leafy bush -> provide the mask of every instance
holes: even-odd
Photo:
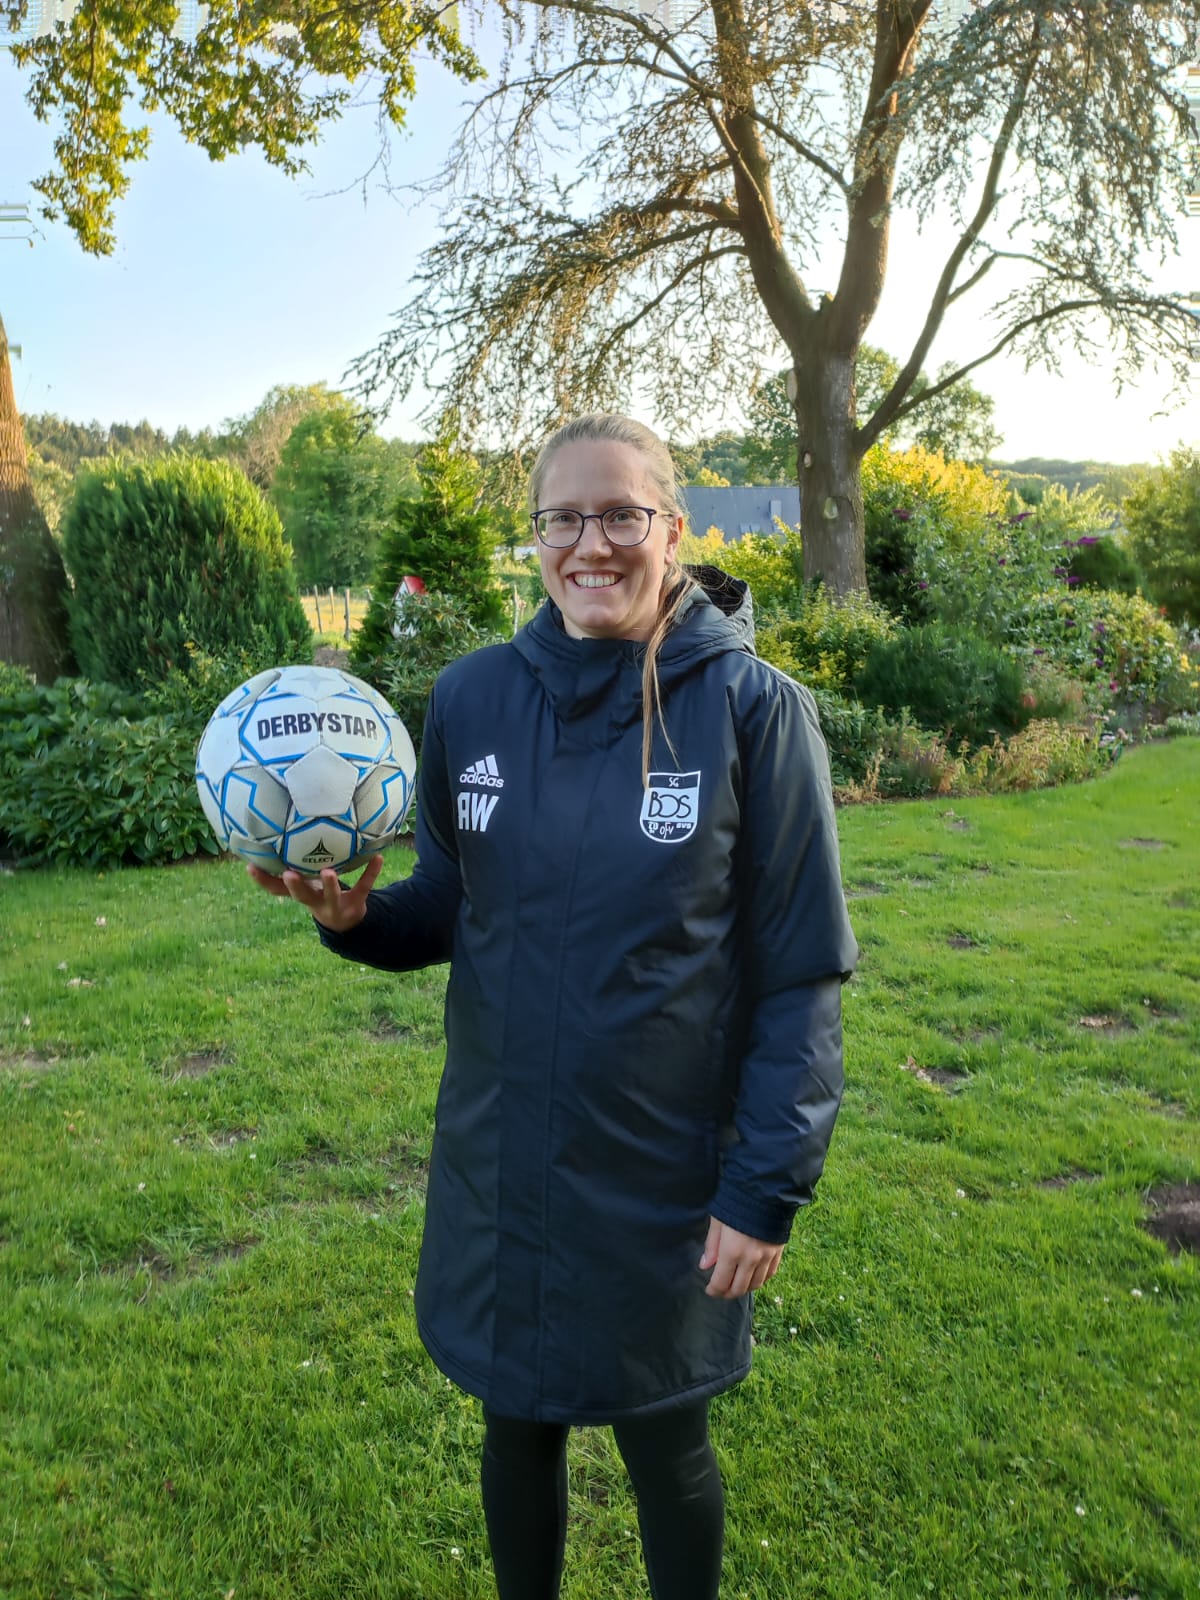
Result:
[[[214,653],[243,652],[256,667],[311,660],[312,637],[299,600],[278,516],[246,478],[229,464],[175,455],[143,462],[99,461],[82,473],[64,527],[65,552],[75,585],[71,603],[71,637],[84,675],[131,689],[163,679],[172,669],[187,672],[196,650]]]
[[[686,532],[679,544],[678,560],[686,566],[711,565],[749,584],[756,614],[765,617],[790,611],[801,603],[804,593],[802,544],[800,530],[778,521],[774,533],[751,532],[727,543],[719,529],[711,527],[703,537]]]
[[[383,692],[407,729],[419,754],[428,699],[439,671],[462,655],[507,638],[507,633],[478,626],[463,601],[443,595],[429,594],[412,598],[405,612],[405,630],[399,638],[389,638],[387,650],[372,662],[371,682]]]
[[[1032,710],[1024,698],[1024,682],[1019,662],[1009,653],[976,636],[935,623],[899,632],[894,637],[875,640],[855,681],[856,691],[865,703],[878,706],[894,714],[907,708],[920,726],[977,747],[995,732],[1012,733],[1028,722]]]
[[[194,780],[195,728],[162,715],[146,715],[142,701],[112,686],[62,679],[53,686],[0,686],[0,847],[30,864],[99,865],[162,862],[217,849],[197,799]]]
[[[1173,621],[1200,624],[1200,451],[1182,446],[1171,453],[1170,461],[1143,474],[1126,496],[1122,508],[1132,554],[1146,575],[1148,592]]]
[[[1043,658],[1096,689],[1151,705],[1167,696],[1173,704],[1181,693],[1186,704],[1190,664],[1175,628],[1143,597],[1079,588],[1050,590],[1038,597],[1026,620],[1025,642],[1033,656]]]
[[[1145,579],[1131,552],[1116,534],[1103,535],[1084,535],[1075,540],[1064,553],[1069,582],[1073,579],[1084,587],[1133,595],[1145,586]]]
[[[838,599],[831,596],[818,581],[801,591],[798,611],[790,616],[774,616],[756,627],[756,647],[761,657],[806,685],[840,692],[851,685],[867,660],[872,645],[895,635],[896,621],[885,609],[860,591]]]
[[[1120,741],[1106,740],[1095,724],[1064,725],[1052,719],[1039,719],[1005,742],[998,738],[990,745],[984,746],[968,764],[967,773],[970,785],[992,792],[1011,792],[1081,781],[1094,776],[1115,761],[1122,747]]]
[[[864,520],[868,582],[872,597],[904,620],[920,622],[937,614],[937,593],[931,594],[939,570],[975,548],[1004,517],[1007,493],[1000,479],[981,468],[958,462],[946,462],[941,455],[918,447],[900,451],[881,445],[869,451],[863,461]]]

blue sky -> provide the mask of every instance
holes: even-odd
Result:
[[[434,207],[403,204],[368,178],[366,204],[357,180],[369,168],[377,146],[374,111],[366,106],[349,114],[310,156],[312,175],[291,180],[251,153],[215,166],[157,118],[150,158],[136,169],[129,195],[117,208],[117,253],[106,260],[87,257],[62,225],[42,224],[33,249],[20,242],[0,242],[0,308],[10,341],[24,350],[13,369],[18,403],[23,411],[53,411],[76,420],[135,421],[145,417],[163,428],[198,427],[249,411],[275,383],[340,382],[350,360],[373,345],[408,292],[408,276],[439,225]],[[976,374],[978,385],[996,398],[1001,459],[1037,455],[1129,461],[1158,459],[1179,442],[1200,439],[1200,392],[1163,417],[1167,380],[1150,376],[1117,398],[1108,370],[1067,361],[1061,377],[1025,372],[1016,361],[991,363]],[[407,132],[393,141],[392,177],[428,177],[439,167],[470,90],[429,66],[424,69]],[[902,225],[896,229],[887,292],[868,339],[903,356],[942,244],[936,223],[918,238]],[[23,78],[0,50],[0,202],[35,202],[28,183],[49,165],[52,130],[37,123],[23,100]],[[1200,288],[1200,220],[1180,219],[1182,258],[1164,268],[1163,285],[1175,289]],[[928,366],[974,354],[973,312],[945,330]],[[382,431],[416,438],[418,401],[394,411]],[[713,408],[711,426],[740,424],[738,412]]]

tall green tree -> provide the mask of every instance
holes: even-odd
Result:
[[[1177,622],[1200,626],[1200,451],[1182,445],[1172,452],[1168,462],[1148,470],[1127,494],[1122,507],[1130,552],[1145,576],[1150,595]]]
[[[504,437],[518,452],[566,413],[595,405],[653,406],[681,430],[778,352],[793,372],[806,571],[844,592],[865,585],[861,461],[873,442],[1004,351],[1051,364],[1064,347],[1116,352],[1121,375],[1158,356],[1186,378],[1195,322],[1186,306],[1154,288],[1145,264],[1171,249],[1191,177],[1193,125],[1180,70],[1200,54],[1200,0],[985,0],[966,6],[907,0],[812,5],[809,0],[646,0],[496,0],[507,56],[446,164],[447,220],[417,273],[415,295],[357,373],[379,397],[427,379],[474,437]],[[419,40],[465,77],[479,69],[437,4],[338,6],[318,16],[285,0],[215,0],[195,46],[174,39],[175,4],[82,0],[66,29],[18,50],[38,113],[61,118],[55,165],[40,190],[91,250],[111,248],[111,206],[148,137],[123,119],[129,102],[160,106],[215,157],[252,142],[286,168],[373,68],[385,113],[397,120],[411,88],[411,54]],[[924,293],[912,295],[913,341],[895,380],[869,416],[856,403],[855,358],[881,301],[899,213],[955,219],[943,260],[922,260]],[[947,311],[972,295],[980,346],[918,394],[914,389]],[[23,17],[26,0],[3,0],[10,17]]]
[[[367,582],[374,568],[380,541],[401,496],[417,492],[414,447],[386,440],[373,431],[363,431],[362,419],[346,396],[332,394],[327,405],[304,416],[292,430],[282,451],[270,493],[293,551],[297,575],[302,585],[325,584],[349,585]]]
[[[53,168],[33,183],[47,219],[64,218],[88,252],[107,255],[114,248],[114,204],[129,188],[131,167],[149,154],[150,131],[139,115],[157,111],[172,118],[185,136],[216,162],[249,146],[289,174],[307,170],[301,154],[354,99],[364,81],[371,82],[383,116],[400,128],[415,87],[414,56],[422,50],[468,82],[482,74],[477,59],[458,34],[454,9],[430,0],[399,5],[383,0],[325,7],[298,6],[291,0],[259,0],[252,6],[233,0],[206,0],[194,39],[177,32],[180,8],[173,0],[80,0],[53,32],[11,46],[14,59],[31,77],[27,98],[40,119],[57,123]],[[0,28],[19,30],[29,12],[29,0],[0,0]]]
[[[539,435],[565,412],[595,405],[654,405],[660,416],[700,415],[722,391],[745,390],[758,351],[780,350],[792,372],[806,572],[843,592],[865,585],[861,461],[871,445],[1003,351],[1050,363],[1065,346],[1117,352],[1123,372],[1157,352],[1183,373],[1194,323],[1185,308],[1153,287],[1145,262],[1173,242],[1188,178],[1185,140],[1191,130],[1179,69],[1200,51],[1200,0],[992,1],[952,8],[921,0],[812,5],[806,0],[693,0],[683,7],[584,0],[500,0],[509,15],[536,17],[476,111],[447,168],[449,219],[418,269],[415,294],[358,372],[369,382],[401,388],[449,365],[446,392],[469,426],[521,440]],[[880,402],[868,414],[857,403],[855,363],[896,253],[892,222],[899,213],[953,220],[943,259],[931,259],[928,238],[910,308],[913,342]],[[916,384],[949,308],[974,300],[978,347],[919,392]],[[588,159],[563,152],[573,135]]]
[[[394,597],[403,577],[418,576],[430,593],[447,595],[459,601],[471,623],[486,628],[503,627],[507,613],[493,568],[498,533],[491,515],[480,507],[479,471],[473,460],[444,439],[427,446],[418,463],[420,494],[399,502],[392,523],[381,542],[378,561],[372,580],[372,601],[354,638],[351,659],[356,668],[370,675],[373,665],[388,651],[396,621]]]
[[[27,667],[40,679],[50,682],[73,666],[68,636],[68,583],[63,561],[35,497],[27,461],[27,446],[15,400],[6,334],[0,320],[0,660]]]

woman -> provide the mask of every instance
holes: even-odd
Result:
[[[351,960],[402,971],[449,959],[446,1042],[416,1295],[419,1332],[436,1364],[484,1405],[483,1502],[501,1600],[552,1600],[559,1592],[566,1518],[565,1441],[570,1424],[610,1423],[633,1483],[654,1600],[705,1600],[718,1594],[723,1524],[722,1486],[707,1433],[708,1400],[748,1373],[752,1292],[776,1273],[795,1212],[812,1198],[842,1091],[840,985],[857,956],[841,891],[827,760],[811,696],[754,657],[747,587],[706,568],[694,579],[675,560],[683,523],[670,455],[652,432],[629,419],[599,414],[569,423],[544,444],[529,493],[548,601],[513,641],[463,658],[440,675],[427,714],[419,788],[416,868],[410,878],[374,892],[380,858],[348,889],[332,875],[255,880],[306,905],[329,947]]]

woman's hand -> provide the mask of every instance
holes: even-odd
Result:
[[[703,1254],[698,1264],[700,1270],[714,1269],[706,1289],[708,1296],[735,1299],[759,1288],[775,1274],[780,1264],[784,1246],[755,1239],[738,1231],[712,1217]]]
[[[383,855],[376,854],[370,858],[357,882],[350,889],[343,889],[333,868],[325,868],[318,879],[289,870],[276,877],[251,864],[247,866],[248,876],[265,891],[278,897],[289,896],[307,909],[324,928],[336,933],[346,933],[361,922],[366,912],[366,897],[378,877],[383,865]]]

